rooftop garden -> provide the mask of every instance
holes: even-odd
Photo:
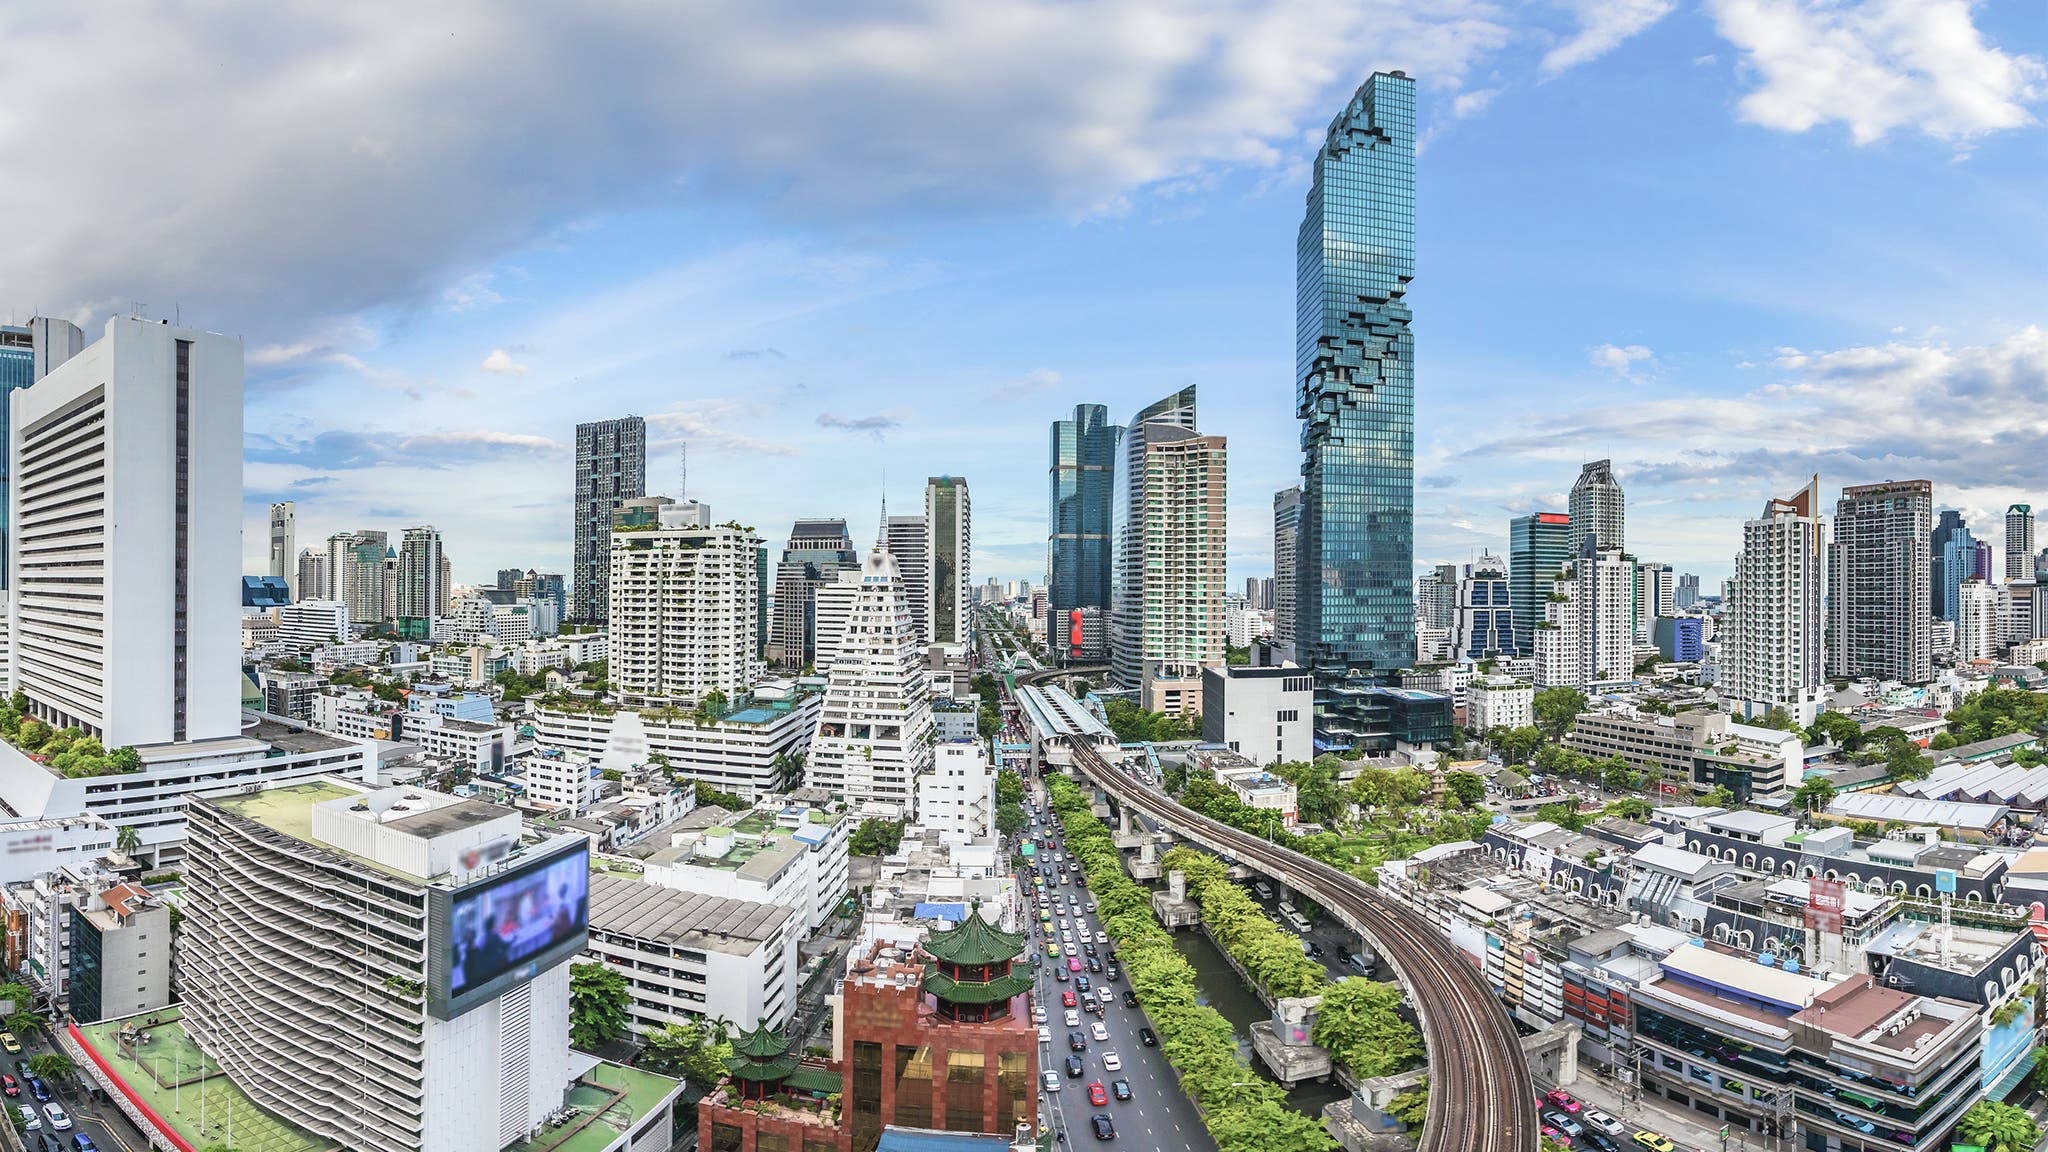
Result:
[[[43,721],[25,715],[30,703],[24,692],[16,691],[4,706],[0,706],[0,737],[53,771],[71,778],[93,777],[139,771],[143,764],[134,747],[124,746],[108,751],[99,739],[87,736],[77,727],[54,729]]]

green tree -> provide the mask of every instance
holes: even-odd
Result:
[[[1408,1128],[1421,1128],[1426,1120],[1429,1092],[1428,1078],[1425,1076],[1417,1087],[1398,1094],[1389,1100],[1386,1112]]]
[[[1026,789],[1021,776],[1014,769],[1004,768],[998,771],[995,785],[996,797],[999,804],[1017,804],[1023,801]]]
[[[1987,1099],[1976,1103],[1964,1114],[1958,1126],[1958,1131],[1968,1142],[1983,1146],[1989,1152],[2031,1152],[2040,1139],[2041,1131],[2031,1115],[2023,1108]]]
[[[1485,780],[1476,773],[1464,771],[1452,771],[1445,775],[1445,785],[1448,792],[1461,806],[1470,807],[1479,803],[1485,795]]]
[[[571,967],[571,1038],[574,1045],[589,1051],[625,1035],[630,1025],[629,1007],[630,992],[626,976],[614,966],[603,963],[576,963]]]
[[[46,1080],[59,1082],[68,1081],[76,1071],[76,1064],[66,1055],[55,1052],[47,1052],[30,1057],[28,1062],[29,1071]]]
[[[692,1090],[709,1091],[726,1073],[731,1052],[731,1044],[713,1033],[712,1029],[695,1021],[670,1023],[642,1035],[643,1059],[664,1070],[681,1073]]]
[[[1602,787],[1610,791],[1625,791],[1640,787],[1642,774],[1631,766],[1619,756],[1615,755],[1598,762],[1597,767]]]
[[[1320,759],[1310,762],[1288,762],[1277,765],[1273,771],[1297,788],[1297,810],[1304,820],[1321,824],[1335,823],[1348,803],[1337,783],[1337,762]]]
[[[851,837],[849,850],[853,855],[873,856],[884,855],[896,851],[900,844],[905,826],[903,821],[895,821],[877,818],[870,818],[862,822]]]
[[[1734,801],[1734,793],[1724,785],[1717,785],[1700,798],[1700,803],[1705,806],[1726,808],[1731,806]]]
[[[999,805],[996,816],[996,826],[999,833],[1006,837],[1014,837],[1029,826],[1029,818],[1020,805],[1013,803]]]
[[[1617,816],[1624,819],[1639,821],[1647,819],[1653,808],[1647,800],[1637,797],[1625,797],[1607,805],[1603,811],[1605,815]]]
[[[23,721],[20,727],[16,742],[24,751],[34,753],[41,749],[49,740],[53,733],[49,725],[38,719],[31,718]]]
[[[18,1009],[30,1003],[34,995],[33,990],[28,986],[17,981],[11,981],[0,985],[0,1002],[10,1002]]]
[[[132,825],[122,825],[117,833],[116,847],[122,854],[132,856],[141,846],[141,837],[138,829]]]
[[[1554,803],[1542,806],[1535,812],[1538,819],[1552,823],[1574,832],[1581,830],[1591,820],[1588,815],[1579,811],[1575,805],[1570,803]]]
[[[1488,733],[1488,742],[1501,755],[1504,762],[1513,766],[1523,766],[1543,743],[1543,730],[1532,725],[1510,728],[1496,728]]]
[[[1932,762],[1910,740],[1901,740],[1890,745],[1886,755],[1886,765],[1892,779],[1903,782],[1925,779],[1932,771]]]
[[[7,1030],[24,1039],[39,1035],[47,1026],[47,1017],[25,1009],[18,1009],[5,1017],[4,1023]]]
[[[1560,740],[1587,706],[1587,697],[1578,690],[1562,686],[1543,689],[1535,694],[1533,704],[1537,725],[1550,740]]]
[[[1311,1038],[1363,1079],[1400,1072],[1420,1062],[1424,1054],[1420,1035],[1399,1015],[1400,991],[1396,985],[1348,978],[1327,986]]]
[[[1861,746],[1865,739],[1860,725],[1846,714],[1839,712],[1822,712],[1816,716],[1814,723],[1806,730],[1806,743],[1811,744],[1831,743],[1848,751],[1854,751]]]
[[[1836,797],[1837,789],[1828,779],[1817,777],[1803,781],[1795,791],[1793,799],[1802,808],[1812,811],[1824,808]]]

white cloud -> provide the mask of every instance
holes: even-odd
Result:
[[[807,0],[712,6],[679,20],[671,8],[454,0],[432,6],[367,0],[352,5],[230,5],[195,14],[160,7],[67,9],[64,20],[3,19],[10,60],[0,79],[0,152],[38,156],[38,179],[0,181],[0,217],[39,222],[9,254],[6,285],[52,311],[85,311],[132,299],[179,299],[188,318],[260,334],[391,304],[479,309],[501,296],[487,278],[464,275],[581,218],[678,200],[741,199],[773,218],[838,221],[1048,210],[1079,213],[1224,167],[1282,168],[1298,157],[1302,133],[1374,67],[1406,68],[1440,91],[1458,92],[1468,73],[1513,37],[1493,0],[1218,0],[1200,5],[1143,0],[990,0],[970,5],[914,0],[882,10]]]
[[[682,402],[668,409],[646,415],[645,420],[656,435],[649,448],[688,444],[692,452],[703,450],[783,457],[798,456],[797,448],[761,439],[738,430],[733,425],[764,415],[756,406],[714,398]]]
[[[1039,368],[1026,373],[1022,376],[1003,384],[998,390],[1003,396],[1016,397],[1035,395],[1058,387],[1063,381],[1063,375],[1059,371],[1045,368]]]
[[[1589,361],[1593,366],[1610,370],[1624,377],[1633,378],[1638,374],[1638,365],[1647,368],[1654,366],[1654,353],[1649,347],[1639,345],[1618,346],[1609,342],[1589,349]]]
[[[1956,142],[2036,122],[2030,106],[2048,96],[2048,70],[2039,56],[2007,53],[1986,40],[1973,21],[1971,0],[1871,0],[1858,4],[1813,0],[1709,0],[1708,8],[1721,34],[1741,51],[1743,64],[1758,85],[1740,100],[1739,113],[1744,121],[1780,131],[1803,132],[1831,122],[1845,125],[1855,143],[1869,144],[1901,128]]]
[[[1578,26],[1574,35],[1553,47],[1542,59],[1541,68],[1546,75],[1552,76],[1599,58],[1661,20],[1676,8],[1676,0],[1570,0],[1567,6],[1573,10]]]
[[[1453,117],[1461,119],[1476,115],[1485,110],[1503,92],[1498,87],[1471,91],[1460,94],[1453,99],[1451,107]]]
[[[519,362],[505,349],[495,349],[486,356],[479,366],[482,371],[493,374],[523,376],[529,372],[529,366]]]

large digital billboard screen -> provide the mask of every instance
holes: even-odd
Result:
[[[442,944],[432,984],[434,1010],[444,1018],[458,1015],[585,948],[588,923],[588,849],[579,845],[575,850],[541,858],[451,892],[435,891],[435,938]]]

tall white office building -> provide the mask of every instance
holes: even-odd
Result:
[[[967,480],[952,476],[929,477],[925,492],[926,561],[923,576],[929,585],[928,629],[921,642],[933,645],[965,645],[971,635],[972,591],[971,564],[971,504]]]
[[[1583,555],[1586,540],[1591,537],[1600,551],[1625,549],[1625,499],[1623,490],[1614,474],[1610,459],[1586,463],[1570,492],[1568,507],[1570,521],[1568,542],[1571,556]]]
[[[280,643],[293,652],[303,654],[325,646],[346,642],[350,639],[348,614],[345,603],[331,600],[301,599],[281,610],[278,637]]]
[[[2010,505],[2005,515],[2003,547],[2005,580],[2009,581],[2035,578],[2035,518],[2030,505],[2017,503]]]
[[[110,319],[102,338],[10,398],[11,508],[15,547],[7,558],[11,580],[11,682],[30,702],[30,713],[58,728],[76,726],[111,747],[234,736],[241,730],[238,678],[205,673],[239,664],[242,352],[237,339],[130,317]]]
[[[1138,643],[1140,702],[1145,709],[1173,714],[1201,712],[1202,668],[1223,663],[1227,621],[1225,598],[1227,589],[1226,438],[1172,425],[1147,425],[1143,453],[1145,511],[1137,542],[1142,563]]]
[[[912,615],[921,644],[930,644],[930,624],[931,590],[928,564],[930,559],[925,516],[919,515],[884,516],[884,547],[896,560]],[[816,662],[820,668],[826,663],[821,655]]]
[[[617,691],[631,702],[698,702],[714,690],[733,700],[750,689],[766,670],[760,658],[758,552],[763,540],[749,529],[711,523],[708,505],[655,496],[626,499],[617,511],[608,554],[609,675]]]
[[[2000,647],[1999,596],[1995,587],[1981,580],[1965,580],[1958,588],[1958,619],[1956,623],[1956,657],[1963,661],[1987,659],[1996,655]]]
[[[289,593],[295,598],[301,594],[298,584],[297,560],[298,556],[295,541],[295,503],[290,501],[271,503],[269,511],[269,546],[267,575],[286,579]]]
[[[446,614],[449,597],[444,575],[447,567],[440,533],[431,526],[418,526],[405,529],[398,559],[395,608],[393,614],[399,618],[425,621],[428,625],[426,636],[431,637],[431,621]]]
[[[841,644],[860,593],[862,578],[859,569],[839,572],[833,580],[818,587],[815,593],[814,616],[815,653],[814,666],[821,674],[828,671],[838,658]]]
[[[894,558],[878,548],[864,558],[854,599],[834,663],[819,670],[828,680],[808,758],[807,783],[833,791],[868,814],[900,818],[913,811],[918,778],[932,769],[934,724],[922,654]]]
[[[1846,487],[1838,502],[1828,563],[1827,675],[1843,679],[1865,677],[1919,684],[1932,680],[1931,547],[1932,483],[1924,479]]]
[[[1760,516],[1744,523],[1742,551],[1736,556],[1732,604],[1727,606],[1719,636],[1721,653],[1720,690],[1734,712],[1747,718],[1760,718],[1780,709],[1802,726],[1812,724],[1825,688],[1823,633],[1825,526],[1820,513],[1818,476],[1793,497],[1768,500]]]
[[[1635,565],[1617,550],[1605,549],[1571,560],[1552,585],[1545,607],[1546,617],[1535,634],[1538,687],[1597,688],[1624,683],[1633,678]]]
[[[328,555],[323,551],[302,548],[297,554],[295,583],[292,590],[294,599],[334,599],[328,577]]]
[[[1636,643],[1640,646],[1649,645],[1654,640],[1656,620],[1660,617],[1668,618],[1675,615],[1675,575],[1669,564],[1641,561],[1636,569]]]

